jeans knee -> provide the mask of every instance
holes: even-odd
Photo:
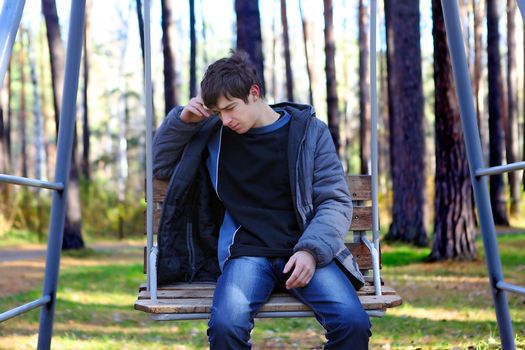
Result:
[[[327,323],[328,328],[334,332],[339,333],[350,335],[350,334],[355,335],[365,336],[369,337],[371,334],[370,330],[371,326],[370,322],[369,317],[364,310],[362,311],[348,310],[348,312],[342,312]]]
[[[210,337],[229,338],[245,338],[249,336],[252,326],[249,317],[244,317],[244,315],[237,313],[232,313],[220,311],[212,312],[210,320],[208,324],[208,334]]]
[[[370,331],[371,325],[368,314],[367,315],[365,311],[346,314],[342,319],[341,317],[339,325],[344,332],[349,333],[356,335],[366,336],[370,337],[371,333]]]

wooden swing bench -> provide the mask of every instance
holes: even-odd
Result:
[[[371,251],[362,239],[366,232],[372,230],[372,207],[363,205],[371,200],[371,176],[367,175],[346,176],[347,183],[354,203],[353,216],[350,230],[353,231],[353,242],[346,243],[366,277],[366,284],[358,292],[359,299],[369,315],[379,317],[383,316],[387,309],[401,305],[403,301],[393,288],[386,286],[381,279],[381,287],[382,295],[376,295],[372,277],[365,275],[374,268]],[[151,314],[152,319],[161,321],[174,320],[205,319],[209,318],[215,285],[211,283],[174,283],[169,285],[159,286],[157,290],[157,300],[152,300],[145,284],[139,287],[138,299],[135,303],[135,309]],[[310,308],[286,292],[273,293],[269,300],[261,309],[256,317],[260,318],[293,317],[303,317],[314,316]],[[169,182],[153,179],[153,188],[154,214],[154,232],[157,232],[158,223],[160,218],[162,202]],[[147,257],[145,248],[144,253],[144,272],[146,269]]]

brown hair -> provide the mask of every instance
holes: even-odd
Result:
[[[230,57],[221,58],[209,66],[201,82],[201,94],[204,104],[209,108],[215,107],[218,99],[221,95],[227,98],[241,98],[246,104],[248,101],[248,97],[251,86],[255,84],[259,86],[261,97],[263,97],[262,87],[256,70],[249,60],[248,55],[242,51],[232,52]]]

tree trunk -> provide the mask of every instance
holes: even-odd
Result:
[[[12,113],[12,97],[13,93],[12,82],[12,70],[13,60],[11,56],[8,68],[6,77],[7,83],[7,114],[4,137],[5,137],[6,152],[8,168],[11,172],[13,168],[12,159],[11,131],[13,111]]]
[[[171,2],[168,0],[161,0],[162,8],[162,33],[163,31],[162,39],[164,63],[164,85],[165,115],[174,107],[178,104],[177,93],[176,89],[175,56],[172,47],[173,26],[171,16]]]
[[[196,67],[196,47],[197,43],[196,41],[195,18],[195,0],[189,0],[190,16],[190,98],[197,96],[197,88]]]
[[[203,66],[206,67],[210,64],[207,63],[209,62],[207,50],[206,45],[207,39],[206,31],[207,33],[207,27],[204,14],[204,5],[202,0],[201,0],[200,5],[200,11],[202,26],[202,33],[201,31],[202,37],[202,49],[203,47],[202,54]]]
[[[371,114],[370,109],[370,96],[369,91],[370,87],[368,63],[369,57],[368,53],[369,49],[368,42],[368,23],[367,8],[363,1],[364,0],[359,0],[358,20],[359,26],[359,96],[360,118],[360,148],[361,174],[370,174],[370,140],[371,138],[370,123]]]
[[[284,53],[285,63],[286,78],[286,82],[287,100],[293,102],[294,100],[294,91],[293,73],[291,63],[290,48],[288,28],[287,13],[286,4],[286,0],[281,0],[281,19],[283,34]]]
[[[338,109],[338,99],[336,83],[335,60],[335,43],[333,33],[333,11],[332,0],[324,0],[324,10],[325,28],[324,32],[325,42],[325,50],[326,60],[325,65],[327,93],[327,112],[328,126],[337,152],[339,153],[340,149],[340,140],[339,129],[340,117]]]
[[[26,30],[20,28],[20,48],[18,52],[18,58],[20,73],[20,98],[18,128],[20,139],[20,149],[21,169],[20,167],[21,176],[28,177],[27,143],[26,124],[26,82],[25,65],[26,45],[25,41],[27,36]]]
[[[386,238],[390,240],[396,240],[409,242],[419,245],[426,245],[427,239],[424,225],[425,187],[425,166],[424,162],[425,150],[423,122],[423,98],[421,65],[419,1],[406,1],[392,2],[385,0],[385,9],[388,37],[388,75],[390,127],[390,141],[391,167],[393,194],[392,224]]]
[[[236,44],[237,50],[242,50],[248,54],[252,63],[256,68],[262,86],[261,87],[263,92],[265,91],[264,64],[264,59],[262,51],[262,40],[258,0],[235,0],[235,7],[237,22],[237,40]]]
[[[64,49],[61,38],[55,0],[42,0],[42,8],[46,24],[53,86],[56,128],[58,134],[60,111],[62,100],[62,91],[64,79]],[[76,150],[77,138],[75,125],[73,148],[72,146],[71,162],[67,195],[67,204],[62,249],[79,249],[84,248],[84,244],[82,236],[81,224],[80,194],[79,189]]]
[[[299,7],[302,26],[303,39],[304,45],[304,51],[306,63],[307,72],[308,80],[309,104],[312,105],[314,104],[313,97],[313,67],[309,57],[308,48],[308,44],[310,40],[310,22],[306,20],[303,14],[302,6],[302,2],[299,0]]]
[[[33,87],[33,104],[34,126],[33,130],[35,151],[35,179],[45,179],[47,175],[46,166],[44,142],[44,133],[43,120],[41,112],[39,93],[39,86],[34,55],[34,48],[31,42],[30,34],[28,37],[28,47],[31,79]]]
[[[145,56],[144,35],[144,24],[142,10],[142,0],[136,0],[136,8],[138,25],[139,29],[139,33],[141,48],[141,53],[142,57],[143,67],[144,69],[145,63]]]
[[[7,144],[8,137],[7,136],[7,130],[9,94],[9,77],[7,76],[4,82],[0,82],[0,173],[9,173],[8,145]],[[0,194],[4,186],[6,185],[0,185]],[[9,75],[9,69],[6,74]]]
[[[31,44],[31,36],[28,34],[28,47],[30,66],[30,72],[33,89],[33,103],[34,125],[34,137],[35,159],[35,178],[45,180],[46,176],[46,171],[45,167],[46,163],[45,158],[45,150],[43,142],[44,137],[43,130],[43,123],[40,105],[38,81],[36,70],[36,66],[33,52],[33,48]],[[36,228],[38,237],[40,242],[44,242],[44,220],[41,196],[41,192],[39,189],[35,189],[34,194],[36,198],[37,214],[37,221]]]
[[[434,224],[435,236],[430,259],[434,260],[457,259],[472,259],[476,257],[474,214],[472,202],[472,190],[465,145],[458,105],[455,89],[442,9],[440,0],[432,0],[434,51],[435,116],[435,147],[436,164],[435,187],[435,213]]]
[[[277,49],[276,51],[277,43],[277,29],[275,16],[272,16],[272,51],[271,55],[272,59],[271,76],[271,93],[274,101],[278,100],[277,99],[277,79],[276,75],[277,65]],[[274,11],[271,13],[275,13],[276,1],[274,0],[273,4],[274,6]]]
[[[42,0],[42,10],[45,20],[51,67],[51,73],[53,89],[53,103],[55,112],[55,120],[56,132],[58,136],[59,120],[60,116],[58,111],[60,111],[62,98],[62,91],[64,79],[65,57],[64,58],[65,52],[60,33],[60,28],[56,5],[56,0]]]
[[[90,28],[90,1],[88,0],[86,4],[85,24],[84,31],[84,41],[83,64],[84,85],[83,88],[83,133],[82,131],[83,141],[82,163],[81,167],[83,176],[86,180],[90,180],[90,164],[89,160],[90,150],[90,139],[89,116],[88,90],[89,86],[89,66],[90,58],[89,60],[90,48],[89,42]]]
[[[473,84],[473,90],[479,131],[483,153],[485,156],[487,153],[485,127],[485,120],[483,104],[483,98],[481,95],[481,89],[483,81],[482,78],[482,57],[483,47],[482,34],[483,30],[482,26],[483,16],[483,0],[472,0],[474,21],[474,61]]]
[[[516,0],[507,0],[507,45],[508,49],[507,54],[507,108],[506,139],[506,156],[508,164],[518,161],[518,121],[517,98],[517,80],[518,76],[517,69],[517,62],[515,50],[516,46],[515,28],[516,4]],[[519,173],[513,171],[508,173],[508,180],[510,188],[510,210],[512,214],[517,215],[519,211],[520,192]]]
[[[488,58],[488,75],[489,97],[489,165],[494,166],[501,165],[503,160],[504,146],[504,133],[502,121],[502,85],[501,70],[499,48],[499,31],[498,26],[499,18],[496,0],[487,0],[487,16],[488,40],[487,44]],[[495,225],[508,225],[506,209],[505,189],[502,175],[494,175],[489,178],[490,188],[490,197]]]

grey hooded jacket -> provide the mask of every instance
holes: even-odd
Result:
[[[176,107],[168,115],[156,133],[153,148],[154,177],[170,180],[158,231],[159,256],[158,263],[158,283],[167,283],[177,280],[213,280],[219,275],[216,253],[218,232],[224,211],[210,187],[210,182],[203,164],[207,153],[206,146],[211,135],[219,130],[221,123],[217,116],[210,117],[199,123],[183,123],[180,118],[183,107]],[[354,258],[344,244],[344,238],[350,226],[352,215],[352,203],[341,165],[326,124],[316,118],[312,106],[289,103],[282,103],[271,106],[286,110],[291,116],[288,151],[290,181],[295,213],[302,233],[293,251],[306,250],[313,254],[320,268],[335,259],[357,289],[364,285],[364,279]]]

